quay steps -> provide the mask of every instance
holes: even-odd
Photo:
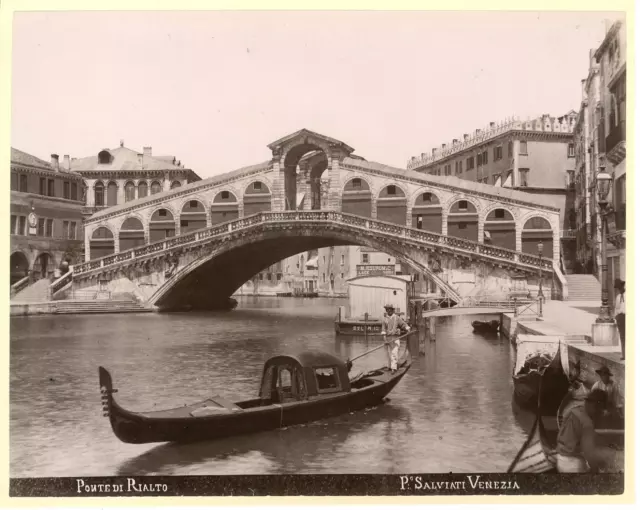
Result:
[[[50,289],[51,282],[47,278],[41,279],[28,286],[14,295],[11,299],[12,302],[26,303],[45,302],[51,300]]]
[[[572,275],[565,275],[568,287],[568,301],[601,301],[601,284],[595,276],[591,275],[581,275],[576,274]]]
[[[97,300],[87,301],[65,300],[56,301],[54,314],[87,314],[110,313],[137,313],[150,312],[153,311],[137,302],[129,300]]]

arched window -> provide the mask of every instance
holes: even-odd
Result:
[[[126,183],[125,188],[125,200],[126,202],[130,201],[135,200],[135,186],[133,182],[130,181]]]
[[[181,183],[178,181],[173,181],[171,184],[170,188],[172,189],[177,188],[181,186]]]
[[[105,205],[104,194],[104,187],[103,183],[99,181],[95,184],[94,188],[95,198],[95,205],[98,206],[103,206]]]
[[[98,163],[101,164],[109,164],[111,161],[111,155],[108,150],[104,150],[99,152],[98,157]]]
[[[114,181],[110,181],[107,187],[107,204],[108,206],[112,206],[117,205],[117,191],[118,187],[116,183]]]
[[[147,196],[148,194],[148,186],[146,182],[147,181],[140,181],[138,185],[138,198],[142,198]]]
[[[151,185],[151,195],[159,193],[162,191],[162,188],[159,182],[157,181],[153,181]]]

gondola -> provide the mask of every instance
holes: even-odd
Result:
[[[557,472],[557,454],[554,448],[552,448],[542,421],[542,415],[537,413],[535,421],[526,441],[507,470],[508,473],[534,473]]]
[[[537,355],[527,360],[522,368],[513,376],[514,390],[514,398],[519,407],[536,411],[539,397],[541,398],[541,414],[547,416],[555,416],[562,400],[569,387],[569,380],[562,366],[560,346],[552,360],[544,355]]]
[[[600,446],[622,446],[624,442],[624,420],[616,416],[602,416],[595,422],[596,444]],[[584,405],[584,398],[575,398],[573,394],[568,392],[563,399],[557,411],[557,422],[559,431],[564,420],[572,409],[579,406]]]
[[[109,418],[114,433],[122,442],[135,444],[161,442],[190,442],[213,439],[279,428],[317,420],[378,405],[405,375],[411,364],[410,358],[399,364],[396,373],[384,368],[373,370],[350,379],[348,373],[350,364],[330,354],[316,351],[308,351],[295,355],[280,355],[270,358],[265,364],[258,398],[235,402],[216,396],[194,404],[167,410],[147,412],[134,412],[126,410],[115,401],[111,375],[104,367],[99,367],[99,379],[104,415]]]
[[[473,329],[475,332],[486,333],[496,333],[498,330],[500,325],[500,321],[496,320],[492,320],[490,321],[473,321],[472,324]]]

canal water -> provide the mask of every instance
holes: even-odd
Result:
[[[320,349],[351,358],[380,344],[377,338],[335,337],[332,321],[342,300],[290,298],[244,298],[233,312],[110,315],[48,316],[11,319],[10,446],[11,476],[192,475],[311,473],[381,473],[504,472],[524,441],[533,418],[512,404],[511,377],[514,353],[508,339],[472,333],[471,316],[438,319],[436,342],[428,344],[426,355],[417,358],[407,374],[382,406],[314,423],[256,434],[188,445],[126,445],[112,434],[108,420],[102,416],[97,367],[102,364],[112,372],[119,402],[128,409],[142,411],[178,406],[218,394],[234,401],[257,396],[263,362],[272,355],[297,349]],[[373,368],[387,361],[383,349],[354,362],[354,370]]]

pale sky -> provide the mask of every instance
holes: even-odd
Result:
[[[409,158],[509,116],[561,115],[572,109],[579,110],[581,82],[588,72],[589,49],[597,47],[604,36],[604,19],[622,16],[609,13],[329,12],[54,12],[50,13],[17,13],[14,17],[12,95],[12,146],[49,161],[50,153],[86,158],[103,148],[117,148],[121,139],[134,151],[152,145],[154,155],[174,155],[204,178],[270,159],[267,144],[303,127],[344,141],[367,159],[404,168]]]

